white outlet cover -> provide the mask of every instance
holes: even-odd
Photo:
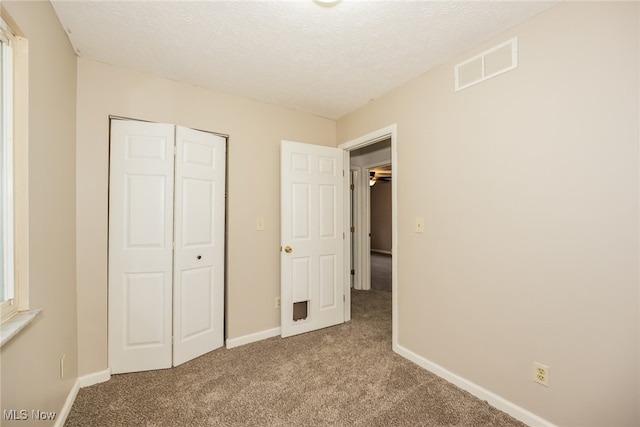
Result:
[[[549,387],[549,380],[550,368],[547,366],[537,362],[534,362],[533,367],[533,380],[537,383]]]

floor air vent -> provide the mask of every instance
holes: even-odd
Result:
[[[517,68],[518,64],[517,59],[517,37],[486,51],[455,66],[455,91],[461,90],[496,76],[511,70]]]

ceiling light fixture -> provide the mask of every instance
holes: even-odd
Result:
[[[370,174],[370,179],[369,183],[370,187],[374,186],[376,182],[375,176],[375,172],[373,171],[371,171]]]
[[[331,7],[335,6],[343,0],[311,0],[315,3],[323,7]]]

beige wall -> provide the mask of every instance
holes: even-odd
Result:
[[[378,250],[391,252],[392,248],[392,186],[390,181],[379,181],[372,187],[370,187],[370,216],[371,250]]]
[[[282,139],[335,146],[335,121],[210,91],[184,84],[79,58],[78,63],[77,177],[78,319],[80,375],[107,369],[107,226],[108,116],[114,115],[158,122],[171,123],[229,135],[228,150],[228,226],[227,280],[227,336],[235,338],[280,326],[279,311],[273,304],[279,293],[279,144]],[[265,231],[256,231],[256,217],[264,218]]]
[[[399,344],[424,358],[561,426],[639,425],[639,185],[639,35],[638,2],[565,2],[470,52],[418,78],[338,121],[338,143],[397,122],[398,148],[398,270]],[[518,36],[519,69],[457,93],[453,91],[453,65],[511,37]],[[550,365],[550,389],[532,382],[532,364],[535,360]],[[425,234],[413,234],[414,217],[425,217]]]
[[[34,322],[1,349],[1,410],[12,409],[40,410],[59,412],[77,377],[76,290],[75,189],[76,57],[49,2],[21,2],[3,1],[2,6],[29,41],[29,113],[29,227],[30,298],[31,308],[42,308],[43,312]],[[65,377],[60,379],[60,357],[65,354]],[[9,422],[3,420],[2,425],[24,425],[25,421]],[[53,423],[38,420],[38,425],[46,426]]]

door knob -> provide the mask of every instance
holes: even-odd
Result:
[[[199,260],[203,257],[201,255],[197,255],[196,259],[197,258]]]
[[[286,253],[290,253],[292,252],[292,248],[290,246],[286,246],[284,249],[284,250]]]

